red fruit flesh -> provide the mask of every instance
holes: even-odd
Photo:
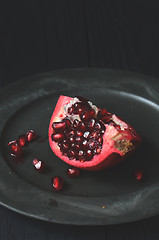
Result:
[[[99,109],[89,101],[79,97],[72,98],[65,96],[60,96],[50,121],[49,130],[49,139],[50,147],[57,156],[65,162],[75,167],[87,170],[99,170],[113,166],[122,161],[130,152],[134,151],[141,141],[140,137],[132,127],[114,114],[112,114],[105,109]]]

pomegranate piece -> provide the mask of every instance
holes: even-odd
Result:
[[[38,172],[43,172],[46,166],[46,164],[42,161],[36,158],[35,158],[32,163],[35,168]]]
[[[63,187],[63,178],[59,176],[56,176],[51,178],[52,187],[54,190],[58,190],[57,191],[62,189]]]
[[[75,178],[79,176],[80,174],[80,170],[76,168],[71,167],[73,168],[70,167],[66,172],[66,175],[67,173],[68,177],[73,178]]]
[[[26,133],[27,141],[29,142],[36,139],[37,135],[36,136],[36,131],[34,130],[30,130]]]
[[[54,153],[62,160],[72,166],[87,170],[99,170],[117,165],[120,162],[136,149],[141,141],[141,138],[134,128],[120,118],[104,109],[106,108],[100,109],[88,100],[81,97],[75,97],[73,98],[65,96],[60,96],[57,103],[50,121],[49,130],[49,144]]]

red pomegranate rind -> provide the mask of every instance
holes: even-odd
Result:
[[[54,153],[61,159],[65,162],[75,167],[87,170],[94,170],[94,171],[103,169],[114,166],[123,160],[130,152],[134,151],[141,141],[140,137],[134,129],[128,124],[114,114],[109,118],[109,122],[104,124],[106,129],[103,135],[103,141],[102,148],[100,153],[95,155],[88,161],[80,161],[76,159],[71,159],[63,154],[58,146],[57,142],[52,141],[51,136],[53,132],[52,124],[55,122],[59,122],[67,116],[64,112],[64,106],[68,104],[73,98],[65,96],[60,96],[51,119],[49,127],[49,140],[50,146]],[[112,113],[106,112],[110,115]]]

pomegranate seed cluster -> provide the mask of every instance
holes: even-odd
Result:
[[[15,158],[18,157],[19,157],[23,155],[23,147],[27,145],[31,141],[36,139],[36,132],[33,130],[29,130],[28,132],[19,136],[18,139],[12,141],[8,143],[8,145],[10,148],[10,155]]]
[[[53,122],[52,126],[53,130],[53,133],[51,137],[52,141],[56,141],[63,155],[68,157],[70,160],[74,159],[78,160],[82,162],[86,161],[90,161],[95,155],[100,153],[102,149],[103,139],[103,135],[106,129],[104,123],[111,122],[111,117],[112,115],[108,113],[105,109],[101,109],[97,113],[95,108],[86,100],[81,97],[78,102],[76,102],[67,108],[66,117],[61,121],[57,122]]]

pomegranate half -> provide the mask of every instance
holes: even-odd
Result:
[[[49,143],[52,150],[61,160],[75,167],[87,170],[101,170],[115,165],[122,161],[128,154],[135,150],[141,141],[141,138],[134,128],[120,118],[104,109],[101,109],[97,107],[90,101],[81,97],[70,97],[61,95],[59,98],[50,121],[49,128]]]

